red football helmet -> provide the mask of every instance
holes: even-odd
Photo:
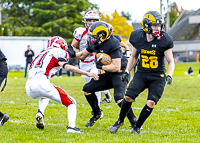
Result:
[[[52,38],[48,40],[47,47],[48,48],[60,48],[66,51],[67,49],[67,43],[62,37],[58,36],[56,36],[52,37]]]

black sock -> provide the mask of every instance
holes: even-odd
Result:
[[[97,115],[99,113],[100,109],[98,105],[98,100],[95,94],[96,93],[92,93],[89,95],[85,95],[86,98],[92,109],[94,113],[94,115]]]
[[[123,122],[129,111],[131,107],[132,103],[133,102],[127,102],[124,98],[121,103],[118,104],[119,108],[120,106],[121,108],[119,116],[119,119]]]
[[[135,123],[135,122],[137,119],[133,112],[132,108],[130,106],[130,109],[127,114],[127,117],[130,122],[131,123]],[[118,105],[121,109],[121,106],[122,102],[121,101]]]
[[[149,116],[152,112],[153,110],[153,108],[151,108],[146,105],[145,105],[140,114],[138,120],[136,124],[137,127],[141,128],[141,127],[145,121]]]
[[[0,110],[0,117],[4,116],[3,115],[3,114]]]

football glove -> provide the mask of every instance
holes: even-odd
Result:
[[[122,82],[127,82],[128,83],[130,79],[129,76],[129,71],[127,69],[122,75],[122,79],[121,77]]]
[[[96,68],[98,69],[102,69],[102,65],[103,66],[101,62],[102,57],[97,59],[95,57]]]
[[[68,45],[68,47],[67,51],[69,55],[71,58],[75,58],[76,56],[76,54],[72,46],[70,45]]]
[[[172,85],[172,77],[169,75],[167,75],[166,80],[168,85]]]

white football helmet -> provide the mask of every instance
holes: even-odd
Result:
[[[84,22],[86,27],[89,28],[88,20],[93,20],[100,21],[100,17],[101,18],[97,12],[93,10],[91,10],[87,12],[83,18],[84,18]]]
[[[67,49],[67,43],[62,37],[58,36],[56,36],[52,37],[52,38],[48,40],[47,46],[48,50],[50,48],[60,48],[66,51]]]

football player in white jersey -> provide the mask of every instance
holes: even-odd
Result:
[[[95,22],[100,20],[100,16],[99,15],[96,11],[92,10],[91,10],[87,12],[83,18],[84,18],[85,27],[82,27],[76,28],[73,34],[74,38],[71,45],[75,50],[79,43],[79,45],[80,51],[83,51],[88,46],[87,43],[88,35],[87,35],[89,27]],[[83,60],[80,60],[80,64],[79,65],[81,70],[83,70],[89,72],[93,72],[97,74],[98,74],[98,69],[96,68],[95,61],[95,53],[92,53],[92,54]],[[109,104],[112,100],[112,96],[110,94],[109,90],[105,90],[100,92],[95,92],[96,95],[98,100],[98,105],[100,105],[101,97],[101,92],[105,94],[107,98],[108,99],[106,100]],[[84,76],[84,79],[87,84],[91,79],[90,77]]]
[[[76,100],[72,97],[63,89],[59,87],[54,85],[50,82],[50,78],[58,71],[62,68],[75,73],[80,74],[94,78],[96,80],[98,80],[98,75],[80,70],[74,66],[68,64],[69,56],[68,52],[66,51],[67,49],[67,43],[62,37],[58,36],[55,36],[48,40],[48,46],[47,50],[43,52],[36,56],[36,57],[32,62],[30,66],[29,74],[28,79],[25,86],[27,95],[30,97],[35,99],[39,99],[39,106],[38,111],[36,115],[36,124],[37,128],[42,129],[44,129],[44,112],[48,104],[50,99],[57,102],[62,104],[68,107],[67,116],[68,114],[68,122],[67,133],[83,133],[83,131],[75,127],[76,119],[76,113],[77,115],[76,106]]]

